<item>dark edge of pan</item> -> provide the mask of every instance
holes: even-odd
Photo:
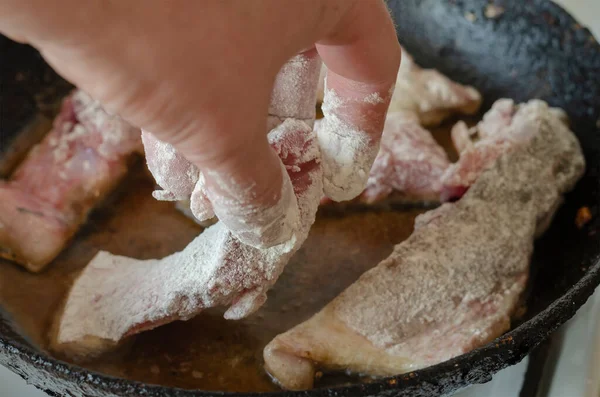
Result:
[[[435,396],[449,394],[467,385],[488,382],[494,373],[521,360],[578,310],[594,291],[600,280],[600,234],[595,235],[600,226],[597,215],[582,231],[573,227],[573,216],[579,206],[588,205],[596,216],[600,197],[600,47],[588,30],[582,27],[561,8],[545,0],[390,0],[388,4],[396,20],[401,42],[421,65],[437,68],[457,81],[474,85],[483,93],[486,107],[499,97],[509,97],[519,101],[540,98],[567,111],[584,149],[588,163],[586,175],[567,199],[547,234],[536,244],[528,313],[514,329],[487,345],[451,360],[419,371],[365,384],[297,392],[267,393],[283,397],[302,396]],[[40,389],[52,396],[114,397],[119,396],[168,396],[179,397],[228,395],[232,393],[183,390],[151,385],[105,376],[56,360],[37,352],[9,327],[0,317],[0,362]],[[26,47],[15,45],[0,37],[0,67],[4,79],[11,63],[26,70],[36,70],[53,75],[38,57]],[[0,80],[0,116],[5,120],[17,117],[7,112],[11,84]],[[31,87],[36,95],[47,85],[67,87],[64,83],[50,79],[46,84],[36,80]],[[505,11],[494,18],[486,18],[486,9],[491,3]],[[2,133],[10,134],[12,128],[1,126]],[[256,396],[260,394],[235,394],[239,396]]]

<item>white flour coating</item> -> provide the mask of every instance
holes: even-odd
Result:
[[[367,272],[311,319],[276,337],[265,349],[265,362],[272,375],[283,384],[297,386],[299,382],[312,382],[315,366],[320,369],[343,368],[356,373],[379,376],[403,373],[438,363],[469,351],[492,340],[510,328],[510,318],[526,285],[534,239],[561,202],[562,195],[571,189],[584,172],[585,160],[576,137],[546,104],[540,101],[531,101],[519,107],[506,128],[528,132],[529,140],[511,140],[512,149],[501,156],[479,176],[463,197],[457,203],[448,203],[417,218],[413,234],[395,248],[392,254],[373,269]]]
[[[218,216],[221,221],[225,221],[238,238],[253,247],[260,248],[266,245],[273,245],[280,244],[289,239],[299,222],[299,216],[298,206],[291,181],[283,164],[281,164],[282,184],[279,199],[270,208],[256,207],[251,203],[252,195],[252,189],[249,188],[246,197],[238,191],[238,184],[219,180],[220,175],[207,172],[219,185],[223,189],[229,189],[230,196],[241,197],[241,202],[236,199],[227,199],[222,196],[211,198],[213,213]],[[285,125],[290,122],[301,122],[288,119],[281,126]],[[196,207],[192,207],[193,212]]]
[[[424,69],[418,66],[410,55],[403,49],[401,65],[398,73],[396,85],[389,109],[390,114],[397,111],[413,111],[419,115],[421,122],[424,126],[430,126],[438,124],[455,112],[471,115],[477,112],[481,104],[482,98],[478,91],[472,87],[462,85],[454,82],[436,70],[432,69]]]
[[[453,127],[451,131],[451,137],[455,150],[459,154],[473,146],[473,133],[466,123],[462,121],[458,121]]]
[[[88,214],[120,181],[126,173],[129,158],[141,148],[140,131],[116,116],[109,116],[97,102],[81,91],[76,89],[64,99],[59,113],[54,120],[52,129],[41,142],[34,147],[12,175],[10,180],[0,191],[0,218],[10,233],[0,233],[0,255],[22,264],[30,271],[37,272],[49,264],[63,249],[85,220]],[[19,211],[25,207],[29,211]]]
[[[326,196],[335,201],[351,200],[360,194],[365,189],[371,167],[379,150],[379,142],[375,140],[365,131],[360,130],[355,126],[345,122],[339,117],[339,113],[345,105],[344,100],[331,89],[326,89],[324,101],[322,108],[325,117],[320,123],[316,132],[322,153],[324,176],[324,191]]]
[[[518,111],[523,105],[516,106],[514,101],[509,99],[502,99],[495,102],[491,109],[484,116],[477,126],[470,129],[461,121],[452,129],[452,138],[455,146],[461,154],[460,161],[454,164],[447,169],[441,179],[443,186],[442,196],[452,196],[452,192],[463,187],[469,186],[476,180],[483,170],[493,165],[495,160],[504,153],[518,145],[529,142],[536,130],[531,128],[532,122],[529,117],[537,116],[536,112],[524,113]],[[553,108],[548,108],[545,103],[533,100],[526,105],[529,110],[535,106],[547,109],[547,113],[551,115],[557,122],[567,126],[561,111]]]
[[[50,137],[48,142],[51,148],[55,163],[59,164],[63,162],[72,154],[74,145],[83,145],[92,149],[102,157],[110,161],[117,160],[124,154],[141,151],[140,131],[125,122],[120,117],[109,115],[102,107],[100,103],[81,90],[75,90],[67,100],[71,107],[76,121],[58,119],[59,125],[54,126],[57,132]]]
[[[286,120],[286,118],[284,117],[280,117],[272,115],[269,115],[267,119],[267,130],[270,131],[276,128]]]
[[[583,174],[585,164],[581,149],[575,135],[553,116],[546,104],[540,101],[532,101],[520,106],[508,128],[528,132],[529,140],[514,140],[511,151],[497,160],[488,170],[482,172],[461,201],[430,212],[427,225],[418,219],[415,233],[405,242],[397,246],[392,256],[375,269],[369,272],[354,286],[349,288],[337,302],[346,301],[337,310],[344,321],[379,347],[386,347],[393,354],[399,349],[408,348],[406,337],[419,334],[421,328],[450,321],[448,325],[461,323],[460,314],[469,315],[468,305],[458,312],[451,298],[456,295],[461,296],[466,305],[479,299],[484,302],[497,298],[494,292],[508,290],[519,274],[526,275],[539,220],[555,209],[555,204],[575,183]],[[385,291],[383,284],[397,283],[389,292],[371,300],[363,299],[360,305],[349,305],[352,296],[365,296],[359,292],[374,275],[383,283],[376,291]],[[436,286],[436,295],[414,295],[414,288],[419,284],[424,292],[431,286]],[[399,327],[392,325],[399,314],[404,319]],[[441,281],[450,275],[453,283]],[[397,271],[401,277],[392,276]]]
[[[283,66],[276,78],[269,108],[269,115],[282,119],[289,118],[293,118],[303,120],[311,125],[315,118],[315,105],[317,92],[318,78],[322,63],[320,58],[316,51],[313,50],[306,53],[300,54],[295,56]],[[271,124],[269,130],[275,127]]]
[[[373,105],[381,104],[385,103],[385,99],[380,96],[379,93],[373,92],[375,93],[369,94],[366,98],[365,96],[364,102]]]
[[[229,319],[237,319],[248,315],[259,307],[266,298],[266,292],[277,279],[289,259],[305,240],[314,221],[322,190],[322,173],[319,163],[319,149],[312,129],[305,122],[289,120],[269,134],[269,139],[280,155],[297,187],[297,206],[300,216],[290,241],[267,249],[256,249],[237,240],[221,222],[208,228],[182,251],[159,260],[139,260],[100,252],[84,270],[69,294],[59,326],[54,348],[74,354],[83,353],[97,353],[128,335],[137,333],[177,319],[189,319],[203,309],[215,306],[232,305],[224,316]]]
[[[146,131],[142,131],[142,139],[146,154],[147,165],[154,178],[157,183],[163,190],[154,191],[153,195],[156,199],[166,201],[172,201],[185,200],[189,199],[199,178],[199,172],[196,166],[191,163],[170,144],[161,141],[152,134]]]
[[[89,134],[91,132],[79,123],[74,125],[70,122],[67,122],[60,126],[61,131],[58,137],[53,137],[49,140],[50,146],[53,150],[52,153],[55,164],[59,164],[65,161],[70,154],[70,148],[73,143],[79,140],[84,136]]]
[[[101,135],[101,142],[97,148],[97,152],[105,158],[111,160],[122,153],[130,151],[129,147],[133,147],[139,152],[143,151],[140,139],[139,129],[133,127],[122,120],[119,116],[111,115],[102,107],[101,103],[95,100],[82,90],[76,90],[72,97],[72,105],[77,118],[81,124],[89,130],[92,130]]]
[[[491,110],[486,113],[476,127],[471,130],[471,136],[476,140],[496,137],[500,135],[513,136],[514,138],[515,133],[514,129],[506,129],[514,122],[513,117],[518,107],[517,107],[512,99],[501,99],[494,103]],[[522,133],[526,134],[526,139],[531,138],[531,132],[526,129]]]
[[[438,201],[440,196],[441,186],[441,177],[450,164],[449,160],[445,151],[435,140],[429,131],[420,126],[418,118],[412,113],[395,112],[387,116],[380,146],[380,150],[371,170],[365,190],[361,196],[361,201],[370,203],[383,199],[393,192],[399,193],[409,199],[415,198],[419,200]]]

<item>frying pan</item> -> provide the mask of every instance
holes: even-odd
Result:
[[[412,373],[369,383],[299,392],[278,392],[276,396],[434,396],[446,394],[468,385],[487,382],[495,372],[518,362],[576,312],[600,282],[600,234],[595,234],[600,225],[597,215],[582,229],[575,228],[574,219],[578,207],[587,206],[596,215],[600,199],[600,47],[589,32],[557,5],[545,0],[497,0],[494,4],[505,12],[495,16],[485,12],[490,3],[486,0],[389,0],[389,6],[397,23],[399,40],[422,66],[437,68],[459,82],[474,85],[482,92],[487,107],[498,98],[509,97],[519,101],[540,98],[567,111],[584,150],[587,161],[587,173],[567,199],[549,231],[536,244],[528,290],[527,314],[515,323],[511,331],[489,344],[449,361]],[[220,395],[225,393],[181,390],[108,377],[49,357],[31,345],[14,328],[0,310],[0,362],[52,396],[166,396],[181,397]],[[13,141],[19,132],[47,113],[52,106],[52,98],[65,93],[70,87],[56,75],[31,48],[0,38],[0,148]]]

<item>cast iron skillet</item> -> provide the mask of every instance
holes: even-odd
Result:
[[[600,47],[588,30],[583,28],[562,9],[546,0],[496,0],[496,5],[504,8],[504,13],[496,18],[485,17],[488,0],[388,0],[397,23],[400,40],[422,65],[438,68],[456,80],[474,85],[483,92],[487,106],[500,97],[511,97],[518,101],[539,98],[566,109],[584,149],[588,164],[587,174],[567,199],[547,234],[537,244],[533,262],[527,315],[508,333],[490,344],[452,360],[414,373],[366,384],[296,393],[287,392],[275,393],[281,396],[359,396],[367,395],[430,396],[445,394],[470,384],[487,382],[496,371],[518,362],[553,331],[571,317],[593,292],[600,281],[600,234],[594,235],[600,224],[596,217],[582,229],[574,227],[574,215],[580,206],[589,206],[595,216],[600,200]],[[107,377],[53,359],[39,352],[14,331],[0,315],[0,363],[8,367],[39,388],[54,396],[196,396],[219,395],[223,393],[178,390]],[[45,65],[37,53],[29,48],[0,39],[1,78],[0,83],[0,140],[10,138],[47,104],[44,94],[63,91],[69,87]]]

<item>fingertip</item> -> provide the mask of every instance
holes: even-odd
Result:
[[[241,154],[231,156],[231,162],[227,167],[217,170],[206,170],[205,175],[207,196],[211,202],[215,214],[229,229],[233,235],[243,243],[259,249],[269,248],[291,240],[297,227],[299,216],[299,210],[293,186],[284,166],[271,147],[267,145],[267,151],[255,153],[250,156]]]

